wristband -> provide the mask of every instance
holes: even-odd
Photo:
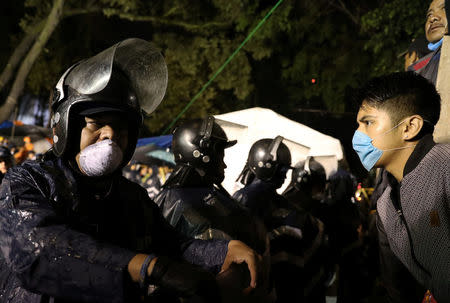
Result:
[[[171,261],[168,257],[164,256],[159,256],[155,264],[154,265],[151,275],[149,278],[149,283],[158,285],[163,277],[166,273],[171,262]]]
[[[156,255],[152,254],[149,254],[145,259],[141,267],[140,271],[140,275],[139,284],[141,288],[145,288],[147,286],[148,282],[148,277],[147,273],[150,262],[155,258],[156,258]]]

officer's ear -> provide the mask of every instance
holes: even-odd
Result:
[[[424,125],[424,121],[422,117],[419,115],[413,115],[406,118],[403,126],[402,127],[402,139],[405,141],[413,141],[419,139],[417,138],[416,138],[421,131]]]

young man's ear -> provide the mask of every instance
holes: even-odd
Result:
[[[407,118],[406,117],[405,124],[403,130],[403,140],[408,141],[413,141],[420,132],[421,131],[424,124],[423,118],[419,115],[413,115]]]

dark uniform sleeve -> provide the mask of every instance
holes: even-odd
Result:
[[[218,273],[225,259],[225,257],[228,251],[228,245],[229,241],[225,240],[198,240],[185,236],[177,231],[163,216],[157,205],[149,199],[148,203],[153,209],[152,213],[154,218],[155,226],[158,226],[158,232],[154,235],[155,247],[163,247],[165,251],[160,251],[159,254],[170,256],[175,256],[174,252],[190,263],[198,265],[207,270],[214,273]]]
[[[386,234],[382,223],[377,214],[377,221],[376,219],[380,250],[380,255],[381,277],[384,285],[388,293],[389,302],[395,303],[422,302],[426,290],[418,283],[407,269],[395,255],[390,248]]]
[[[0,189],[0,248],[2,256],[10,270],[20,281],[23,287],[27,290],[77,302],[125,302],[124,293],[128,281],[127,266],[130,260],[135,254],[128,250],[97,241],[88,235],[75,231],[65,224],[64,220],[55,213],[50,201],[42,191],[43,185],[33,184],[33,178],[27,178],[26,174],[17,174],[11,178],[5,177]]]

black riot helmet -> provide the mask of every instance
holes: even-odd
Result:
[[[290,168],[291,162],[291,154],[288,147],[281,141],[285,140],[282,136],[278,136],[274,139],[262,139],[255,142],[250,149],[248,158],[247,165],[251,172],[259,179],[266,181],[270,181],[275,177],[277,172],[282,168]]]
[[[8,162],[6,163],[11,164],[14,162],[14,158],[10,150],[10,149],[5,146],[0,146],[0,162],[3,161]]]
[[[76,146],[79,142],[74,133],[79,126],[79,114],[86,115],[109,111],[123,112],[129,123],[128,146],[124,154],[123,163],[127,163],[133,154],[137,140],[139,129],[143,121],[143,113],[151,114],[162,101],[167,85],[167,69],[164,58],[158,49],[151,43],[141,39],[131,38],[122,41],[94,56],[78,63],[69,68],[62,76],[58,82],[53,93],[51,107],[52,111],[51,126],[53,130],[53,153],[59,157],[76,150]]]
[[[237,140],[229,141],[225,132],[215,120],[213,116],[209,116],[204,119],[196,119],[185,122],[176,128],[173,133],[172,144],[172,149],[176,163],[182,163],[199,168],[206,168],[215,163],[214,159],[219,152],[236,144]]]
[[[207,169],[216,164],[215,157],[225,149],[236,144],[237,140],[229,141],[222,127],[215,121],[214,116],[209,116],[204,119],[196,119],[185,122],[176,128],[173,133],[172,146],[176,164],[186,164],[193,167]]]
[[[312,157],[307,157],[306,160],[300,162],[296,164],[294,169],[292,173],[292,178],[291,185],[298,190],[307,191],[311,190],[313,186],[325,187],[326,181],[326,172],[323,166]]]

